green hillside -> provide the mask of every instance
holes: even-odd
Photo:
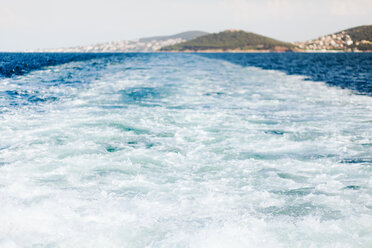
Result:
[[[206,35],[184,42],[176,44],[171,46],[167,46],[160,49],[160,51],[192,51],[215,50],[273,50],[290,50],[296,47],[292,44],[280,41],[260,35],[253,33],[241,31],[228,30],[223,32],[210,34]]]
[[[356,41],[367,40],[372,40],[372,25],[364,25],[366,26],[361,26],[352,28],[345,30],[344,31],[350,35],[352,39]]]
[[[362,26],[351,28],[343,31],[346,33],[350,36],[353,41],[353,45],[350,46],[353,48],[357,48],[360,50],[372,50],[372,25],[364,25],[366,26]]]

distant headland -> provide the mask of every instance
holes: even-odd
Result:
[[[372,25],[366,25],[343,30],[335,33],[322,36],[312,40],[292,43],[280,41],[272,38],[246,31],[231,29],[216,33],[209,33],[201,31],[190,31],[168,36],[160,36],[143,38],[135,40],[130,40],[114,41],[84,46],[80,46],[65,48],[31,50],[27,52],[79,52],[94,53],[111,52],[115,53],[132,52],[291,52],[372,52]]]

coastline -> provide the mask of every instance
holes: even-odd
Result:
[[[123,51],[73,51],[75,52],[67,51],[56,51],[52,52],[48,51],[0,51],[0,53],[9,53],[7,54],[16,53],[25,53],[23,54],[30,53],[38,53],[42,54],[46,53],[55,54],[61,53],[62,54],[103,54],[110,53],[114,54],[127,53],[287,53],[285,52],[294,53],[371,53],[372,50],[363,50],[365,51],[359,50],[355,51],[343,50],[305,50],[295,49],[291,50],[287,49],[279,50],[262,50],[246,49],[248,50],[232,49],[225,50],[223,49],[207,49],[205,50],[170,50],[164,51],[160,50],[152,51],[129,51],[131,52]]]
[[[281,53],[285,52],[296,53],[371,53],[372,51],[372,50],[362,51],[358,50],[360,51],[329,50],[277,50],[252,50],[254,49],[246,50],[233,50],[213,49],[210,49],[206,50],[185,50],[179,51],[175,50],[163,51],[155,51],[155,53]]]

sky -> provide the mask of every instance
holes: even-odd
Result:
[[[159,35],[169,35],[191,30],[198,30],[210,32],[217,32],[228,29],[241,29],[285,41],[300,41],[307,40],[355,26],[372,24],[372,0],[0,0],[0,51],[17,51],[30,49],[67,47],[79,45],[86,45],[115,40],[126,40]]]

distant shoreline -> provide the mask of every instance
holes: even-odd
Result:
[[[298,51],[300,50],[292,51],[288,50],[284,51],[266,50],[225,50],[227,51],[216,49],[218,50],[200,50],[192,51],[194,50],[176,51],[178,50],[170,51],[158,51],[154,53],[368,53],[372,52],[372,50],[364,51],[349,51],[329,50],[310,50]]]
[[[145,53],[143,54],[150,53],[371,53],[372,50],[360,51],[351,51],[329,50],[310,50],[298,51],[300,50],[292,51],[288,50],[284,51],[266,50],[222,50],[219,49],[215,50],[199,50],[193,51],[195,50],[175,51],[156,51],[146,52],[142,51],[124,52],[78,52],[60,51],[56,52],[40,51],[0,51],[0,53],[34,53],[47,54],[45,53],[54,54],[60,54],[58,53],[65,54],[113,54],[136,53]]]

